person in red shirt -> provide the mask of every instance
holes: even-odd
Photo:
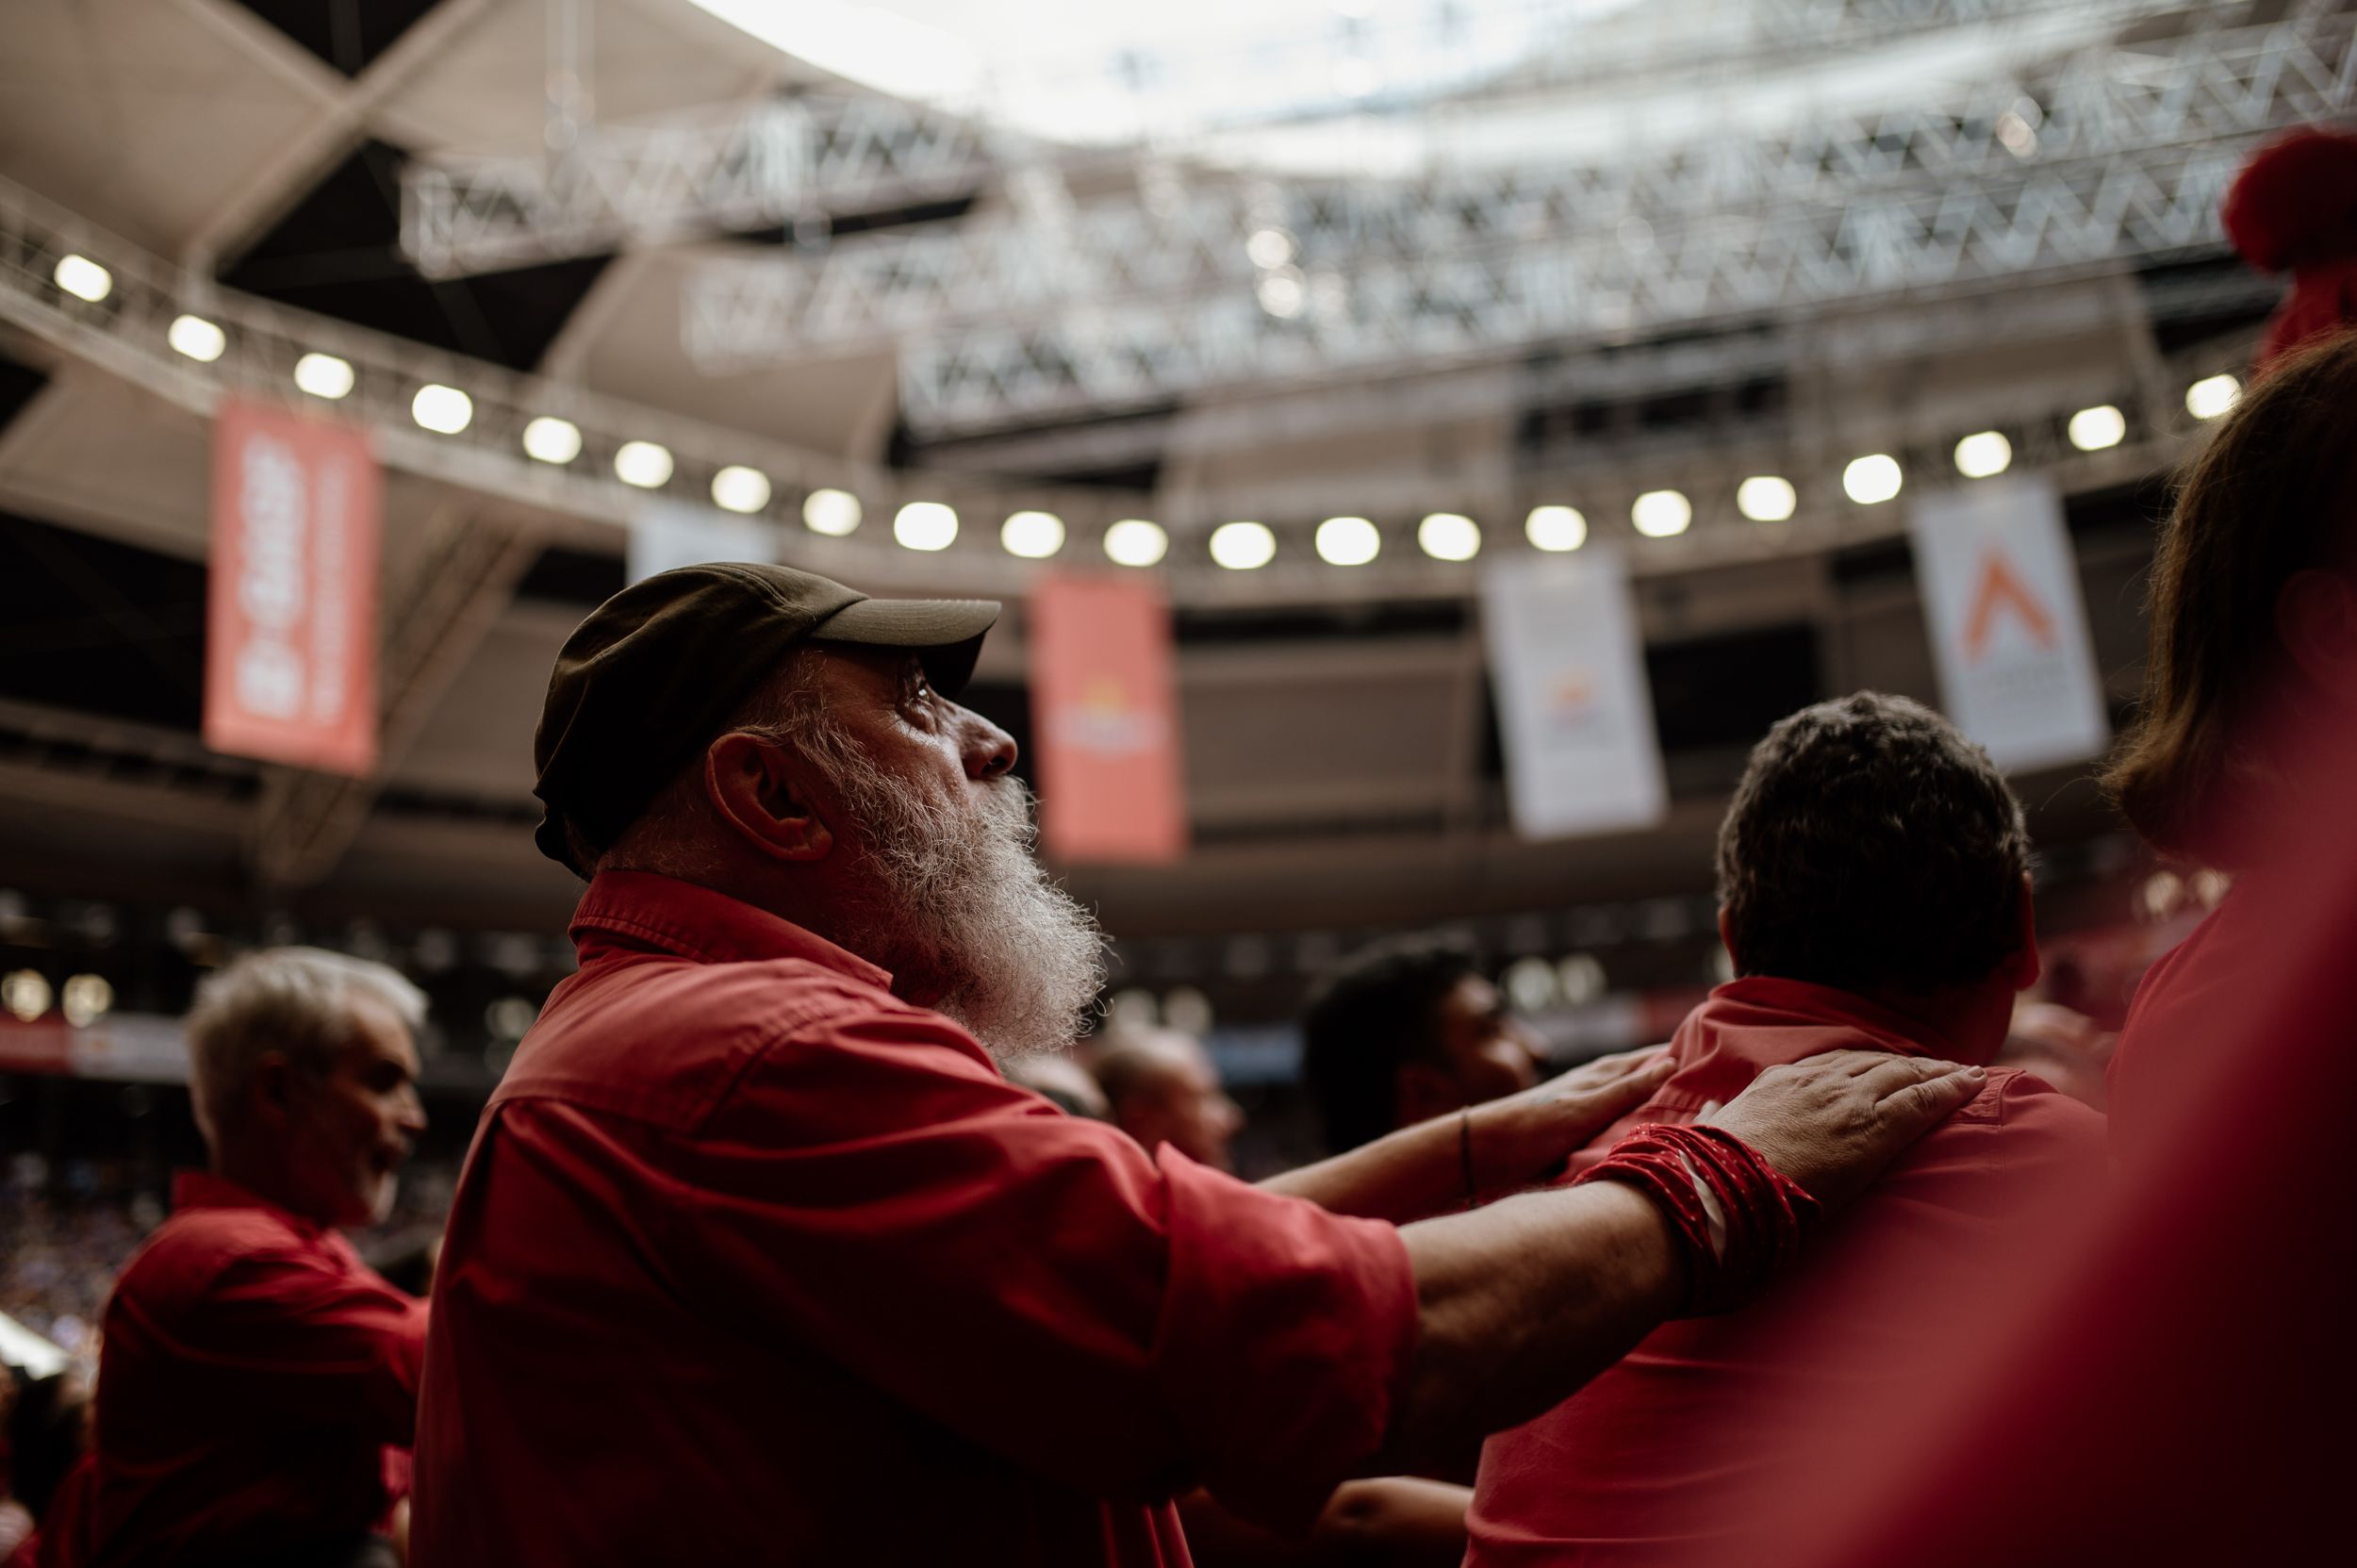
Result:
[[[1570,1400],[1485,1445],[1469,1522],[1471,1565],[1641,1565],[1752,1560],[1762,1505],[1795,1483],[1791,1439],[1817,1411],[1884,1378],[1895,1405],[1939,1343],[1909,1331],[1977,1281],[1941,1269],[1943,1257],[1987,1259],[1983,1238],[2099,1197],[2106,1166],[2102,1117],[2027,1074],[1997,1068],[1967,1107],[1899,1158],[1887,1177],[1819,1238],[1805,1266],[1741,1312],[1667,1324]],[[1641,1122],[1691,1122],[1772,1067],[1838,1047],[1986,1063],[2003,1048],[2017,993],[2038,977],[2021,809],[1986,756],[1937,715],[1905,699],[1865,693],[1806,709],[1778,723],[1755,751],[1718,842],[1722,933],[1739,973],[1683,1022],[1673,1042],[1673,1076],[1597,1147]]]
[[[392,1562],[425,1335],[425,1306],[369,1271],[338,1230],[379,1222],[389,1212],[400,1167],[423,1127],[412,1032],[424,1020],[422,995],[386,966],[313,949],[281,949],[244,956],[204,983],[188,1021],[193,1107],[211,1157],[208,1169],[176,1177],[173,1212],[124,1270],[104,1314],[94,1448],[42,1532],[43,1568],[261,1563],[305,1568]]]
[[[1420,1455],[1531,1414],[1686,1305],[1742,1292],[1788,1255],[1811,1198],[1835,1205],[1979,1086],[1976,1069],[1840,1054],[1770,1077],[1726,1108],[1706,1177],[1623,1161],[1612,1180],[1397,1227],[1534,1177],[1644,1093],[1656,1068],[1640,1056],[1487,1109],[1254,1187],[1057,1109],[1003,1078],[997,1060],[1064,1046],[1099,982],[1096,929],[1035,862],[1009,736],[955,701],[996,604],[882,602],[790,569],[722,563],[656,574],[594,611],[561,651],[536,738],[543,850],[590,880],[571,926],[582,966],[554,991],[486,1111],[458,1185],[436,1286],[418,1432],[413,1549],[426,1568],[659,1562],[1184,1564],[1173,1494],[1199,1482],[1246,1518],[1305,1526],[1343,1477],[1412,1467]],[[1738,1205],[1721,1240],[1690,1220],[1706,1180]]]
[[[2217,909],[2141,980],[2108,1070],[2116,1145],[2133,1156],[2200,1110],[2187,1097],[2207,1094],[2202,1073],[2181,1059],[2244,1030],[2249,976],[2268,971],[2281,953],[2288,913],[2303,901],[2316,818],[2346,811],[2352,756],[2344,737],[2357,708],[2357,470],[2348,443],[2357,399],[2357,332],[2341,332],[2283,360],[2224,420],[2184,478],[2151,569],[2151,649],[2139,720],[2116,755],[2104,781],[2122,812],[2150,846],[2170,860],[2230,871],[2235,883]]]

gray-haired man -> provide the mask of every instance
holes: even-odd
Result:
[[[371,1224],[389,1211],[398,1170],[425,1122],[414,1083],[424,998],[394,970],[324,951],[288,948],[243,957],[204,984],[188,1022],[195,1115],[210,1151],[209,1169],[175,1179],[174,1211],[124,1272],[105,1316],[95,1447],[43,1531],[43,1562],[264,1560],[286,1567],[393,1561],[385,1536],[400,1534],[426,1324],[425,1306],[368,1270],[337,1228]]]

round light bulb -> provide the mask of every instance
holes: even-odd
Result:
[[[355,384],[355,372],[349,362],[336,355],[316,352],[305,354],[297,362],[292,374],[297,387],[307,394],[330,401],[338,400],[349,394]]]
[[[579,454],[583,444],[582,432],[571,421],[552,416],[541,416],[529,421],[522,434],[522,446],[527,455],[536,461],[555,465],[569,463]]]
[[[1418,525],[1418,544],[1427,555],[1437,559],[1455,562],[1470,560],[1478,553],[1481,542],[1480,528],[1472,519],[1459,514],[1435,513],[1426,517]]]
[[[2188,388],[2184,399],[2186,410],[2197,419],[2207,421],[2220,417],[2232,409],[2240,397],[2241,384],[2233,374],[2221,373],[2197,381]]]
[[[958,534],[958,518],[948,504],[933,502],[914,502],[902,505],[896,516],[893,527],[894,536],[903,547],[917,551],[935,552],[948,548]]]
[[[1959,472],[1969,478],[1989,477],[2003,472],[2011,465],[2012,448],[2006,437],[1997,431],[1984,431],[1965,437],[1957,442],[1953,454],[1954,462]]]
[[[464,390],[439,384],[428,384],[419,388],[413,398],[412,418],[420,427],[433,432],[449,435],[460,433],[470,423],[473,410],[470,397]]]
[[[1797,508],[1796,489],[1788,479],[1772,475],[1757,475],[1743,480],[1737,490],[1738,508],[1746,519],[1759,522],[1779,522],[1791,519]]]
[[[1065,526],[1060,518],[1048,512],[1033,510],[1022,510],[1011,514],[1002,524],[1000,536],[1003,548],[1011,554],[1029,559],[1041,559],[1055,555],[1063,547],[1066,535]]]
[[[167,341],[174,351],[190,359],[206,363],[218,360],[225,351],[226,338],[223,329],[210,321],[193,315],[184,314],[176,317],[168,330]]]
[[[1525,534],[1530,543],[1539,550],[1553,553],[1575,551],[1585,543],[1588,534],[1587,520],[1578,509],[1568,505],[1547,504],[1534,507],[1525,520]]]
[[[1104,554],[1116,564],[1133,568],[1152,567],[1162,559],[1168,549],[1168,534],[1158,524],[1146,520],[1130,519],[1116,521],[1106,532],[1103,541]]]
[[[621,482],[641,488],[658,488],[668,481],[674,470],[674,460],[669,451],[660,444],[643,440],[633,440],[624,443],[618,449],[614,461],[614,472]]]
[[[1647,492],[1639,496],[1632,505],[1631,520],[1638,532],[1647,537],[1665,538],[1684,533],[1692,521],[1692,506],[1684,493],[1671,489]]]
[[[861,501],[854,495],[839,488],[822,487],[811,491],[804,499],[802,512],[804,523],[813,532],[831,536],[848,536],[859,527],[864,516]]]
[[[1842,483],[1845,492],[1853,501],[1862,504],[1879,503],[1894,498],[1903,487],[1903,475],[1898,461],[1888,454],[1873,454],[1854,459],[1845,467]]]
[[[2103,450],[2118,445],[2126,434],[2126,421],[2120,410],[2114,405],[2104,404],[2083,409],[2073,414],[2068,424],[2068,436],[2073,446],[2085,453]]]
[[[1367,564],[1376,558],[1381,549],[1379,533],[1369,520],[1358,517],[1338,517],[1327,520],[1319,525],[1314,537],[1314,546],[1319,557],[1333,566],[1354,566]]]
[[[53,270],[53,280],[60,289],[89,303],[102,302],[112,292],[112,275],[104,266],[77,254],[69,254],[59,258]]]
[[[1246,570],[1265,566],[1275,555],[1276,546],[1274,533],[1260,521],[1238,520],[1224,523],[1212,532],[1209,543],[1210,552],[1216,564],[1228,569]]]
[[[711,483],[711,495],[716,505],[732,512],[748,515],[759,513],[768,505],[772,493],[772,486],[766,475],[757,470],[740,465],[731,465],[717,470]]]

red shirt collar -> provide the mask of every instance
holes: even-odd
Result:
[[[610,950],[664,951],[702,963],[761,962],[787,958],[802,959],[883,990],[890,988],[890,973],[794,923],[727,895],[672,877],[640,871],[612,871],[597,874],[577,908],[569,931],[585,966],[600,953]]]
[[[317,1237],[327,1233],[330,1229],[258,1196],[228,1180],[207,1170],[186,1169],[174,1173],[172,1193],[172,1207],[174,1212],[201,1209],[253,1209],[262,1211],[306,1236]]]
[[[1825,1042],[1829,1031],[1854,1032],[1868,1037],[1867,1042],[1847,1042],[1915,1056],[1952,1056],[1953,1048],[1937,1029],[1856,995],[1816,983],[1755,975],[1719,985],[1688,1022],[1715,1037],[1718,1046],[1761,1067],[1795,1062],[1843,1042]]]

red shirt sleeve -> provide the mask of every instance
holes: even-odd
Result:
[[[233,1378],[240,1399],[304,1422],[340,1426],[356,1423],[375,1442],[404,1447],[412,1443],[427,1320],[426,1302],[406,1295],[356,1263],[339,1269],[335,1259],[294,1248],[256,1248],[235,1255],[171,1324],[150,1322],[148,1331],[177,1359]],[[115,1310],[139,1314],[142,1303],[119,1290]]]
[[[931,1014],[873,1010],[808,1026],[763,1050],[702,1125],[656,1155],[680,1184],[669,1240],[682,1286],[754,1333],[788,1330],[832,1354],[850,1372],[975,1443],[1063,1484],[1113,1497],[1165,1494],[1199,1477],[1240,1513],[1280,1526],[1306,1525],[1330,1490],[1373,1458],[1415,1343],[1415,1298],[1405,1246],[1390,1225],[1340,1217],[1199,1167],[1165,1148],[1159,1164],[1113,1128],[1070,1117],[1004,1081],[968,1037]]]

